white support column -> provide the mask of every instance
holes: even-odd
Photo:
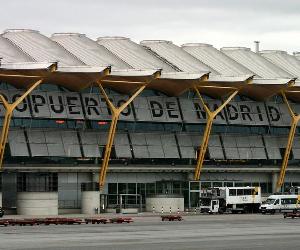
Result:
[[[96,214],[100,213],[100,192],[98,191],[83,191],[81,195],[81,213],[84,214]]]

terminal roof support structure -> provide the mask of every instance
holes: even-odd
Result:
[[[5,115],[2,128],[0,140],[0,170],[2,170],[5,148],[7,141],[10,124],[13,113],[13,112],[18,105],[35,89],[40,85],[43,80],[41,79],[36,81],[27,90],[27,91],[20,96],[15,102],[11,103],[10,103],[5,99],[3,95],[0,94],[0,102],[4,104],[3,105],[5,109]]]
[[[22,63],[4,63],[0,65],[0,79],[18,88],[26,89],[25,93],[20,96],[17,100],[12,103],[9,103],[4,96],[0,94],[0,102],[4,105],[5,113],[0,139],[0,170],[2,169],[4,154],[8,136],[11,119],[14,111],[17,106],[35,89],[42,83],[49,83],[63,86],[70,89],[78,91],[90,85],[96,81],[104,78],[110,71],[110,67],[70,66],[58,67],[57,63],[47,62],[43,63],[37,62],[26,62]]]
[[[99,190],[103,190],[102,189],[105,183],[106,175],[110,158],[112,147],[116,132],[117,124],[120,114],[125,108],[129,106],[136,97],[144,90],[147,85],[146,83],[140,85],[140,86],[124,104],[119,107],[115,107],[113,103],[111,102],[102,85],[101,82],[98,82],[98,85],[107,103],[112,113],[112,118],[109,131],[103,160],[101,168],[99,174]]]
[[[233,90],[223,103],[223,104],[218,107],[215,111],[211,111],[205,103],[198,88],[195,85],[194,89],[202,104],[205,110],[207,117],[207,121],[202,141],[199,154],[197,154],[197,161],[194,174],[194,180],[197,181],[200,179],[200,176],[203,165],[204,160],[208,145],[210,135],[213,123],[213,121],[217,115],[221,112],[230,101],[238,94],[239,90]]]
[[[284,156],[279,176],[277,181],[276,190],[278,192],[282,186],[284,182],[286,171],[288,164],[290,153],[292,148],[295,135],[297,126],[299,122],[300,118],[300,114],[296,114],[293,110],[288,100],[284,91],[281,91],[284,101],[288,109],[289,113],[291,117],[291,125],[289,133],[288,138],[287,146],[286,147]]]

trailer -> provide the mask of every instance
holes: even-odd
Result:
[[[82,219],[78,218],[63,218],[57,217],[55,218],[45,218],[43,223],[46,225],[70,225],[79,224],[79,225],[83,223]]]
[[[212,188],[206,189],[201,190],[201,196],[199,202],[200,206],[199,208],[201,213],[207,213],[211,214],[216,213],[240,213],[259,212],[259,208],[261,204],[261,191],[260,187],[220,187],[216,188]]]
[[[181,215],[162,215],[161,218],[162,221],[181,221],[183,220]]]
[[[90,224],[88,223],[95,224],[101,224],[99,223],[103,224],[106,224],[108,222],[107,219],[103,218],[86,218],[85,221],[86,224]]]
[[[5,226],[5,227],[9,225],[9,224],[8,220],[4,219],[0,219],[0,226]]]
[[[36,220],[32,219],[13,219],[8,221],[9,223],[9,225],[16,226],[14,225],[24,226],[28,225],[32,226],[37,225],[37,224]]]
[[[300,218],[300,212],[296,210],[295,210],[291,212],[284,212],[284,218],[292,218],[292,219],[296,218]]]
[[[128,217],[115,217],[117,218],[113,218],[109,219],[110,223],[119,223],[117,224],[124,223],[129,223],[133,222],[133,219]]]

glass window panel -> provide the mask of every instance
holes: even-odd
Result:
[[[147,183],[146,186],[146,192],[148,195],[151,194],[155,194],[155,183]]]
[[[118,194],[126,194],[127,192],[126,187],[126,183],[118,183]]]
[[[118,190],[117,187],[117,183],[108,183],[108,194],[117,194]]]
[[[233,187],[233,185],[234,187],[233,182],[224,182],[224,187]]]
[[[136,183],[128,183],[128,194],[136,194]]]
[[[237,189],[237,196],[241,196],[244,195],[244,190],[242,189]]]
[[[198,182],[190,182],[190,190],[200,190],[200,183]]]
[[[201,182],[201,189],[211,188],[211,182]]]

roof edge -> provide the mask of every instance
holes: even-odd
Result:
[[[247,47],[223,47],[219,49],[222,51],[236,50],[251,51],[251,49]]]
[[[213,47],[213,45],[205,43],[184,43],[186,44],[182,44],[181,47]]]
[[[173,44],[173,42],[168,40],[143,40],[139,43],[142,45],[146,45],[152,43],[162,43]]]
[[[59,32],[57,33],[53,33],[50,38],[54,37],[63,36],[71,36],[82,37],[86,37],[86,34],[82,33],[70,32]]]
[[[119,36],[106,36],[102,37],[98,37],[97,40],[97,41],[106,40],[130,40],[130,38]]]
[[[279,50],[262,50],[258,52],[261,54],[287,54],[287,51]]]
[[[4,30],[3,34],[8,33],[25,32],[38,33],[40,33],[39,31],[31,29],[7,29],[5,30]]]

